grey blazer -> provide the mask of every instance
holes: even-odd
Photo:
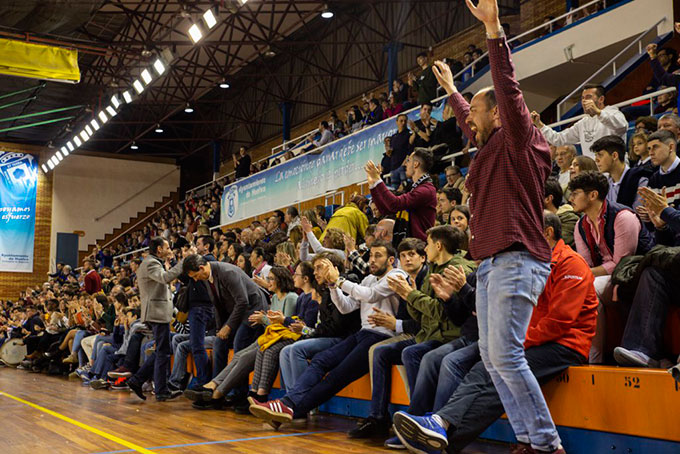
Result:
[[[137,277],[141,303],[141,319],[143,322],[166,323],[171,323],[173,312],[172,294],[169,287],[169,283],[175,279],[181,274],[183,265],[181,261],[171,269],[166,271],[160,259],[149,254],[142,262],[137,271]]]
[[[237,266],[222,262],[209,262],[217,295],[216,299],[207,281],[205,282],[208,287],[209,293],[215,307],[215,314],[218,330],[226,324],[230,326],[232,334],[236,331],[243,322],[255,311],[268,309],[268,302],[267,293],[252,281],[253,280]]]

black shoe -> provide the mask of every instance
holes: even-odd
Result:
[[[188,389],[184,391],[183,395],[188,399],[195,402],[200,401],[208,401],[212,400],[213,390],[204,387],[200,387],[195,389]]]
[[[361,439],[381,437],[384,438],[389,434],[389,429],[390,425],[388,421],[384,420],[380,420],[370,417],[358,423],[357,427],[348,432],[348,437],[351,438]]]
[[[146,400],[146,396],[144,394],[142,389],[142,385],[137,383],[132,380],[128,380],[127,382],[128,386],[140,399],[145,400]]]
[[[173,384],[169,382],[168,381],[167,386],[170,392],[177,392],[175,391],[181,392],[181,389]]]
[[[250,410],[250,404],[247,399],[245,399],[241,398],[241,399],[234,403],[233,408],[236,414],[248,415],[251,414],[249,408]]]
[[[208,401],[196,401],[192,403],[192,407],[199,410],[222,410],[224,407],[224,399],[212,399]]]
[[[223,401],[224,399],[224,405],[228,407],[232,407],[236,404],[242,402],[244,398],[242,395],[234,394],[231,394],[224,396]]]
[[[161,402],[171,400],[176,398],[183,394],[180,390],[170,390],[168,393],[156,394],[156,401]]]

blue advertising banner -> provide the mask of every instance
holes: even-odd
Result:
[[[253,175],[226,186],[222,195],[221,224],[225,225],[318,197],[343,187],[365,181],[367,177],[363,168],[367,161],[372,160],[379,165],[384,151],[384,138],[396,133],[396,117],[392,117],[377,124],[342,138],[320,149],[315,150]],[[419,109],[406,112],[410,121],[419,119]]]
[[[28,154],[0,151],[0,271],[7,272],[33,272],[36,196],[37,190],[38,165],[35,158]]]

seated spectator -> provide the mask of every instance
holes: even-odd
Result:
[[[296,226],[300,226],[300,222],[299,211],[295,206],[291,206],[286,209],[285,216],[284,220],[287,225],[287,234],[290,235],[291,230]]]
[[[644,116],[638,117],[635,121],[635,133],[644,132],[647,134],[649,134],[657,130],[657,125],[658,121],[656,117],[652,116]]]
[[[392,168],[391,165],[391,159],[393,152],[391,145],[391,137],[387,136],[384,140],[384,146],[385,152],[384,152],[379,166],[381,173],[381,175],[386,176],[390,176]]]
[[[582,213],[583,217],[578,221],[575,236],[576,249],[590,267],[595,277],[594,284],[600,304],[597,329],[590,355],[590,362],[596,364],[602,363],[606,330],[605,321],[605,309],[612,301],[613,287],[611,283],[611,274],[621,259],[627,256],[645,254],[653,245],[653,239],[632,210],[620,204],[608,202],[606,198],[609,188],[609,184],[605,176],[597,172],[584,172],[574,178],[568,186],[571,192],[570,201],[577,213]]]
[[[593,276],[584,260],[561,241],[559,218],[553,214],[544,214],[545,235],[552,250],[552,260],[551,272],[531,318],[526,336],[526,358],[531,371],[541,383],[545,383],[559,373],[571,366],[583,365],[586,361],[596,324],[597,299],[593,287]],[[398,411],[394,416],[395,432],[411,452],[437,452],[448,448],[450,452],[460,452],[504,413],[504,408],[490,376],[480,360],[469,372],[445,405],[433,415],[421,417]],[[542,452],[531,447],[529,439],[520,435],[516,453]]]
[[[250,264],[252,267],[252,272],[251,277],[260,279],[266,282],[270,271],[272,267],[268,263],[265,257],[264,249],[261,247],[255,247],[250,255]]]
[[[369,102],[369,112],[365,119],[365,123],[367,126],[375,124],[383,120],[383,115],[384,113],[382,108],[378,99],[372,98]]]
[[[449,218],[449,224],[458,229],[465,234],[465,241],[461,245],[461,250],[468,252],[470,235],[471,235],[469,227],[470,217],[470,211],[467,205],[458,204],[451,210]]]
[[[417,104],[422,105],[429,102],[433,99],[437,97],[437,90],[438,84],[431,67],[428,61],[428,57],[426,52],[420,52],[416,58],[418,66],[422,69],[421,75],[417,77],[411,73],[408,74],[408,84],[417,91]]]
[[[361,111],[358,106],[354,105],[347,112],[347,120],[346,122],[349,134],[360,130],[363,125],[364,121],[364,117]]]
[[[617,135],[625,142],[628,124],[625,117],[615,106],[605,106],[605,91],[603,86],[589,84],[584,87],[581,97],[581,103],[586,116],[561,132],[557,132],[542,123],[539,114],[535,111],[531,113],[534,123],[541,131],[549,143],[556,146],[580,144],[583,155],[594,159],[594,153],[591,149],[591,145],[599,138],[610,135]]]
[[[462,200],[462,194],[460,190],[456,189],[441,189],[437,191],[436,220],[440,225],[449,223],[449,215],[456,205],[460,204]]]
[[[375,327],[370,323],[369,318],[375,308],[392,315],[398,304],[398,297],[387,285],[388,278],[392,276],[407,276],[403,270],[393,268],[395,251],[391,244],[383,242],[375,242],[371,249],[371,275],[363,280],[361,284],[355,284],[340,277],[339,270],[326,260],[322,261],[324,277],[329,286],[332,300],[340,312],[346,314],[359,309],[363,328],[327,350],[316,355],[307,369],[297,380],[293,388],[288,389],[283,399],[261,403],[253,401],[250,408],[251,413],[275,426],[291,421],[296,416],[303,416],[332,397],[343,388],[368,372],[368,350],[374,344],[394,335],[394,332],[383,327]]]
[[[399,114],[396,119],[397,128],[397,132],[390,137],[390,145],[392,150],[392,154],[390,164],[391,168],[390,179],[390,185],[393,189],[397,189],[406,179],[404,162],[410,153],[411,147],[411,138],[412,134],[407,126],[408,118],[405,114]]]
[[[563,146],[557,147],[555,155],[555,161],[559,169],[557,177],[563,192],[566,191],[570,178],[570,172],[571,164],[576,155],[576,148],[572,145]]]
[[[571,163],[569,169],[570,181],[574,179],[578,174],[588,171],[598,171],[597,165],[594,159],[585,156],[579,155],[574,158]],[[568,187],[566,191],[569,191]]]
[[[652,171],[656,171],[649,155],[648,146],[648,133],[644,132],[637,132],[629,139],[629,145],[628,160],[632,168],[640,166],[644,167]]]
[[[453,188],[458,189],[462,191],[463,185],[464,187],[465,178],[462,174],[460,167],[456,166],[449,166],[445,168],[446,184],[441,189],[448,189]]]
[[[462,82],[467,82],[472,76],[472,67],[471,65],[474,59],[473,56],[472,51],[468,51],[464,53],[463,59],[463,63],[465,70],[460,77]]]
[[[340,259],[345,260],[346,256],[344,250],[344,234],[342,230],[332,227],[328,227],[324,233],[323,245],[319,241],[314,234],[312,225],[305,216],[301,218],[301,226],[305,235],[300,245],[300,259],[304,261],[309,261],[317,254],[324,252],[336,254]],[[308,253],[311,246],[313,253]]]
[[[333,214],[326,227],[326,229],[319,239],[322,243],[329,228],[334,228],[340,230],[358,241],[362,239],[365,234],[365,230],[368,225],[368,219],[364,211],[367,204],[366,198],[357,194],[353,194],[350,199],[350,202],[337,210]]]
[[[657,130],[667,130],[673,133],[673,134],[677,141],[680,137],[680,116],[674,113],[668,113],[660,117],[657,124]]]
[[[391,95],[392,93],[394,97],[395,104],[402,104],[402,105],[408,101],[408,88],[399,77],[393,80]]]
[[[473,51],[472,55],[473,61],[478,61],[474,65],[474,73],[476,74],[478,73],[488,66],[489,62],[488,57],[482,57],[484,53],[482,50],[477,48]]]
[[[591,149],[595,154],[595,160],[600,172],[607,175],[609,190],[607,197],[608,203],[617,203],[635,209],[639,204],[637,197],[637,190],[639,186],[646,186],[649,178],[653,172],[644,167],[638,167],[631,169],[625,163],[625,143],[617,136],[604,136],[592,144]]]
[[[675,92],[670,92],[661,94],[657,96],[654,111],[654,115],[670,112],[677,113],[677,91],[673,91]],[[660,85],[658,90],[669,88],[664,85]]]
[[[429,175],[432,164],[432,153],[422,149],[416,149],[409,157],[406,163],[406,176],[414,182],[409,193],[397,196],[390,192],[380,178],[379,170],[372,161],[368,162],[365,167],[372,198],[381,213],[386,214],[393,214],[399,211],[406,210],[409,214],[408,226],[411,233],[404,236],[411,236],[425,240],[427,230],[434,225],[436,213],[436,191]]]
[[[558,216],[560,220],[562,232],[561,237],[567,245],[575,249],[574,234],[574,229],[580,217],[569,203],[564,203],[563,192],[558,180],[551,176],[546,182],[545,187],[545,194],[544,209]]]
[[[345,248],[350,266],[349,273],[354,273],[360,281],[370,273],[369,261],[370,255],[370,246],[376,241],[384,241],[389,243],[393,243],[393,233],[395,222],[393,219],[382,219],[375,225],[369,225],[366,230],[365,243],[358,248],[363,252],[357,251],[355,245],[356,243],[354,239],[348,235],[344,234]]]

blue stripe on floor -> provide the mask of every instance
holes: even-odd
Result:
[[[169,449],[186,447],[208,445],[234,443],[239,442],[261,440],[278,438],[303,436],[334,432],[338,432],[335,430],[326,430],[324,431],[320,431],[300,433],[283,434],[267,436],[235,439],[216,441],[199,442],[164,446],[150,447],[145,449],[152,450]],[[124,450],[120,450],[92,453],[95,454],[114,454],[136,452],[131,449],[126,449]]]

